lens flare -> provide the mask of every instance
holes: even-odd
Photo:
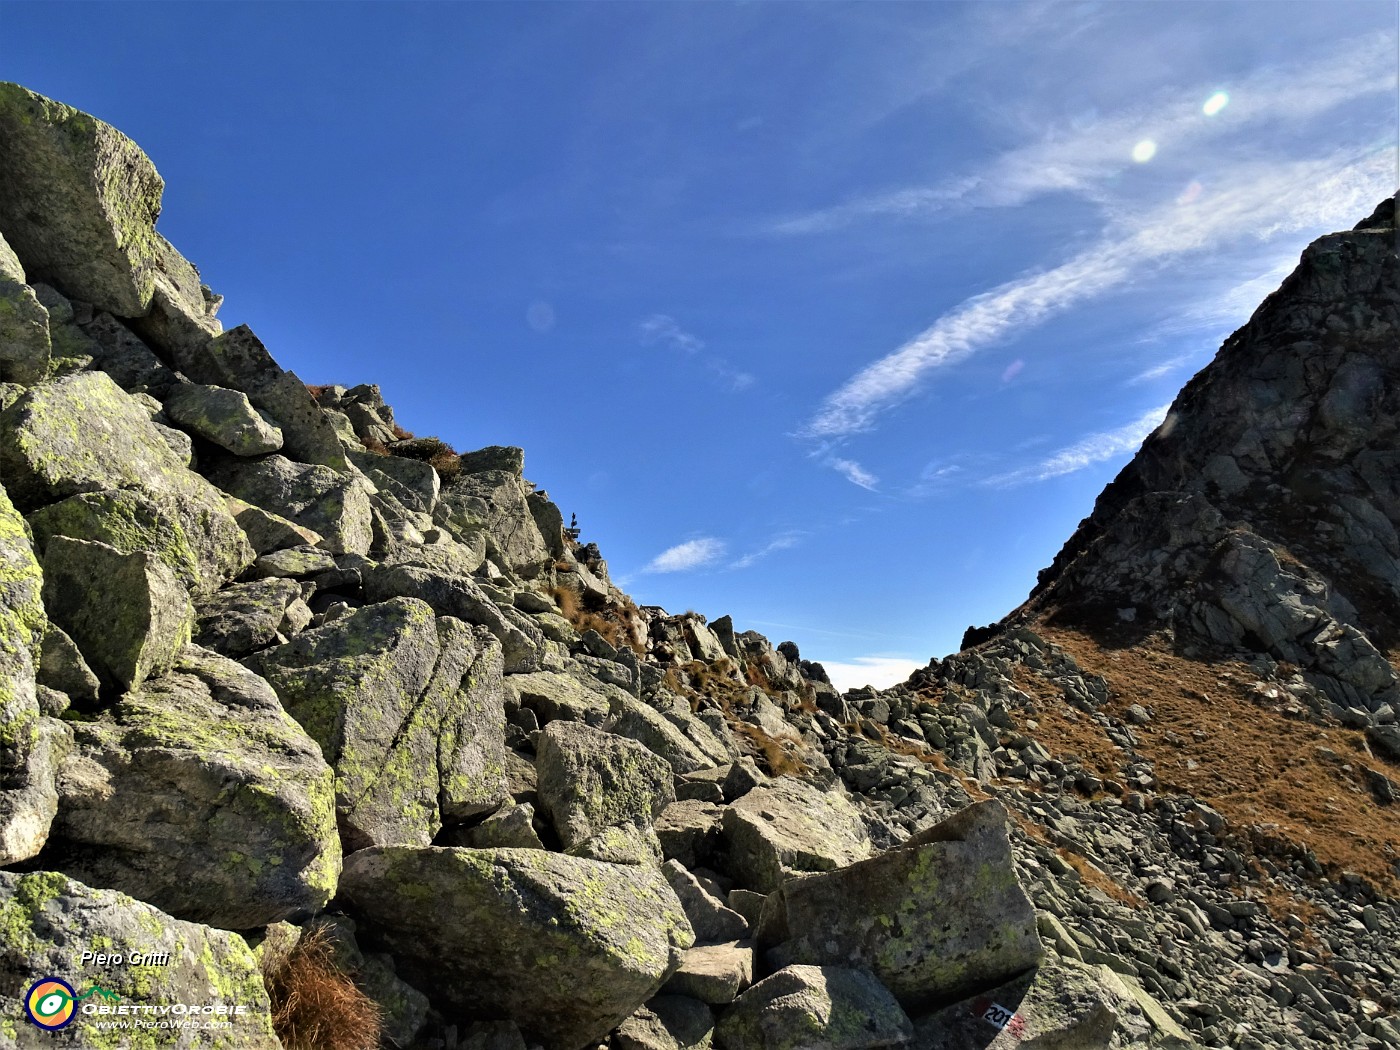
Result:
[[[1214,116],[1225,108],[1229,102],[1229,94],[1223,91],[1217,91],[1208,98],[1203,105],[1202,110],[1205,115],[1210,116]]]
[[[1135,144],[1132,150],[1132,159],[1138,163],[1145,163],[1151,160],[1155,155],[1157,151],[1157,145],[1152,139],[1145,139]]]
[[[1183,205],[1191,204],[1200,198],[1204,191],[1203,185],[1198,180],[1192,180],[1183,190],[1176,199],[1176,203]]]

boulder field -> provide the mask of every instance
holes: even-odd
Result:
[[[311,386],[282,368],[248,325],[223,330],[219,297],[155,227],[164,185],[149,157],[112,126],[14,84],[0,84],[0,1047],[395,1047],[419,1050],[818,1050],[1275,1046],[1376,1048],[1400,1044],[1394,810],[1400,742],[1394,652],[1400,568],[1396,383],[1400,298],[1392,201],[1360,226],[1309,247],[1297,272],[1183,392],[1169,421],[1104,496],[1023,608],[893,689],[836,691],[819,665],[730,621],[637,606],[524,470],[524,452],[496,445],[461,454],[401,429],[377,386]],[[1156,679],[1116,676],[1114,645],[1187,680],[1206,659],[1248,668],[1262,714],[1326,736],[1333,778],[1365,786],[1365,865],[1172,774],[1153,731],[1173,715]],[[305,1036],[275,965],[303,942],[327,945],[335,976],[368,1003],[360,1036]],[[74,1020],[55,1036],[30,1020],[43,981],[67,982]],[[111,1028],[167,1015],[174,1004],[201,1006],[219,1025]]]

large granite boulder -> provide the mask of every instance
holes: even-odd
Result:
[[[746,888],[770,894],[796,873],[829,872],[869,857],[872,848],[861,815],[844,795],[825,792],[798,780],[783,777],[758,785],[724,810],[722,824],[730,874]]]
[[[289,610],[302,599],[302,588],[292,579],[271,578],[232,585],[196,603],[196,621],[194,641],[225,656],[237,659],[275,644],[287,623]]]
[[[548,817],[566,850],[608,827],[626,824],[648,826],[675,799],[670,766],[663,760],[634,741],[612,735],[576,722],[555,721],[546,726],[536,742],[539,806]]]
[[[172,665],[180,648],[191,639],[194,612],[187,591],[162,561],[143,551],[126,554],[106,544],[57,536],[49,541],[45,554],[44,601],[51,619],[75,641],[87,662],[103,682],[126,689],[136,688],[148,677],[159,674]]]
[[[246,662],[270,682],[290,714],[303,725],[335,769],[336,801],[341,830],[348,848],[396,844],[428,845],[445,822],[489,810],[506,797],[500,648],[488,633],[451,618],[437,618],[429,605],[411,598],[368,605],[281,645],[250,656]]]
[[[848,967],[794,965],[781,970],[752,986],[726,1010],[715,1030],[715,1042],[724,1050],[869,1050],[907,1045],[914,1027],[897,1001],[868,970]]]
[[[51,529],[72,528],[80,538],[93,538],[96,530],[106,529],[114,546],[126,550],[147,549],[166,560],[178,574],[198,576],[198,589],[213,589],[252,561],[252,553],[219,491],[190,469],[163,437],[142,401],[122,391],[105,372],[85,372],[44,383],[25,392],[0,412],[0,476],[16,506],[28,513],[78,495],[128,490],[147,499],[155,508],[131,497],[106,496],[56,513]],[[109,526],[82,524],[91,517],[109,514],[120,522]]]
[[[54,871],[24,873],[0,871],[0,1000],[0,1044],[18,1050],[47,1050],[57,1045],[81,1047],[148,1047],[152,1050],[282,1049],[272,1029],[270,1004],[255,955],[239,935],[180,920],[115,890],[91,888]],[[94,1011],[75,1006],[72,1022],[60,1032],[46,1032],[25,1020],[23,995],[44,978],[62,981]],[[208,1018],[229,1021],[229,1027],[150,1027],[121,1031],[109,1026],[118,1021],[151,1020],[150,1015],[101,1013],[102,1007],[160,1007],[178,1003],[209,1010]],[[123,960],[118,964],[84,957],[85,951]],[[106,994],[93,996],[97,986]]]
[[[146,312],[152,299],[159,246],[153,226],[160,211],[163,182],[150,160],[129,138],[104,122],[14,84],[0,82],[0,183],[7,187],[0,199],[0,229],[31,277],[119,316],[136,317]]]
[[[187,647],[172,672],[127,694],[94,720],[74,723],[75,751],[61,769],[59,814],[46,857],[86,883],[117,888],[174,915],[230,929],[245,929],[316,912],[334,895],[342,851],[336,833],[332,774],[314,742],[283,711],[268,684],[238,664],[196,647]]]
[[[207,595],[241,573],[253,559],[253,552],[237,522],[214,501],[217,492],[209,486],[201,499],[186,493],[146,492],[126,488],[80,493],[31,513],[28,520],[34,535],[36,549],[43,555],[53,535],[103,543],[125,553],[146,552],[161,562],[193,593]]]
[[[653,868],[615,865],[534,850],[388,847],[366,849],[348,857],[340,893],[361,920],[361,930],[377,939],[393,955],[404,979],[469,1018],[508,1018],[547,1050],[577,1050],[594,1045],[653,995],[675,969],[694,936],[680,906],[662,875]]]
[[[773,964],[856,965],[867,966],[911,1013],[979,991],[1038,965],[1044,954],[1037,931],[1035,909],[1020,885],[1012,862],[1006,810],[996,801],[978,802],[893,850],[849,866],[783,883],[765,901],[761,932]]]
[[[538,576],[553,560],[549,546],[538,529],[528,499],[533,488],[512,471],[486,470],[476,473],[465,473],[443,491],[441,500],[451,508],[484,508],[483,518],[485,530],[487,554],[497,562],[500,568],[527,579]]]
[[[32,289],[26,285],[26,275],[18,259],[4,238],[0,234],[0,381],[31,385],[42,380],[47,372],[51,353],[51,341],[48,312]]]
[[[339,473],[327,466],[295,462],[275,453],[259,460],[229,458],[210,467],[209,475],[214,484],[231,495],[295,523],[320,535],[325,548],[335,554],[348,553],[367,554],[373,541],[369,496],[361,480],[351,474]]]

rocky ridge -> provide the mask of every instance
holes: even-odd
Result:
[[[1153,732],[1173,715],[1094,660],[1154,652],[1168,675],[1246,666],[1250,704],[1289,725],[1329,735],[1337,778],[1366,783],[1368,805],[1381,808],[1399,754],[1384,586],[1396,578],[1393,433],[1361,423],[1394,393],[1394,210],[1311,248],[1297,274],[1184,393],[1175,421],[1118,480],[1016,617],[893,690],[836,692],[819,665],[721,619],[637,606],[610,581],[606,563],[525,476],[522,450],[494,446],[463,455],[401,429],[376,386],[309,386],[279,366],[248,326],[222,330],[219,298],[154,227],[162,185],[152,163],[115,128],[14,85],[0,85],[0,848],[0,1045],[129,1045],[85,1012],[55,1037],[27,1022],[18,998],[42,976],[102,986],[127,1001],[242,1003],[231,1029],[145,1029],[150,1046],[302,1046],[266,990],[302,938],[329,937],[340,967],[379,1009],[383,1046],[643,1050],[833,1047],[1389,1046],[1399,1042],[1394,855],[1359,872],[1168,777]],[[1296,471],[1279,459],[1298,420],[1275,413],[1268,433],[1215,434],[1217,392],[1298,381],[1285,406],[1322,405]],[[1333,516],[1301,546],[1269,478]],[[172,955],[161,968],[83,965],[85,945]],[[1223,449],[1246,482],[1218,462],[1211,489],[1192,488],[1200,451]],[[1190,507],[1190,542],[1158,533],[1169,500]],[[1382,813],[1373,845],[1398,842]],[[1278,521],[1247,514],[1265,496]]]

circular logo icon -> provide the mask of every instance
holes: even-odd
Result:
[[[32,1023],[45,1030],[55,1031],[66,1027],[74,1019],[76,994],[71,985],[58,978],[46,977],[33,984],[26,994],[24,1002],[27,1016]]]

